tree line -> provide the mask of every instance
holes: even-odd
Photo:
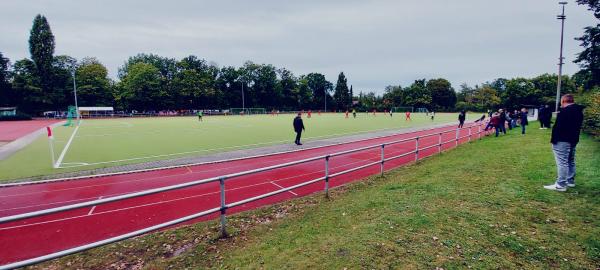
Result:
[[[258,107],[282,110],[345,110],[353,108],[360,110],[382,110],[400,106],[422,107],[437,111],[470,110],[479,111],[500,107],[514,108],[525,105],[553,104],[555,99],[557,75],[545,74],[532,78],[499,78],[481,85],[469,86],[464,84],[456,91],[449,81],[443,78],[415,80],[410,86],[391,85],[386,87],[383,94],[379,95],[374,91],[355,91],[342,71],[335,83],[329,82],[323,74],[313,73],[298,76],[286,68],[278,68],[269,64],[259,64],[249,61],[239,67],[229,66],[222,67],[193,55],[180,59],[169,58],[153,54],[140,54],[131,57],[118,69],[118,80],[112,80],[108,75],[108,70],[98,59],[90,57],[79,60],[65,55],[54,56],[55,41],[49,23],[43,15],[37,15],[34,19],[29,41],[30,59],[21,59],[12,64],[0,51],[0,106],[18,106],[20,111],[35,114],[50,110],[63,110],[74,104],[73,84],[77,84],[78,106],[112,106],[119,110],[140,110],[221,109],[233,107]],[[581,66],[581,70],[572,76],[563,76],[563,92],[584,92],[600,85],[600,25],[585,28],[584,36],[577,38],[584,49],[574,61]],[[578,4],[587,4],[598,19],[600,13],[597,1],[578,0]]]

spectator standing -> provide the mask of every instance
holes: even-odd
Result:
[[[464,124],[466,117],[466,113],[463,109],[459,114],[458,118],[459,122],[458,128],[462,128]]]
[[[503,133],[506,134],[506,129],[505,124],[507,119],[506,118],[505,110],[504,109],[500,109],[499,112],[499,124],[498,126]]]
[[[522,135],[526,134],[525,133],[526,127],[527,124],[528,126],[528,112],[526,108],[522,108],[520,114],[516,115],[515,116],[515,117],[519,116],[522,130]]]
[[[552,130],[551,142],[557,168],[557,178],[554,184],[544,186],[545,189],[560,191],[566,191],[568,187],[575,187],[575,160],[576,146],[579,141],[580,131],[583,119],[583,107],[574,103],[573,95],[567,94],[561,98],[561,109],[557,116],[555,124]]]
[[[294,131],[296,132],[296,136],[295,143],[297,145],[302,145],[302,143],[300,141],[302,131],[306,130],[303,124],[303,121],[301,117],[301,113],[298,113],[296,117],[294,118],[293,123]]]

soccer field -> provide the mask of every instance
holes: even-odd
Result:
[[[219,116],[207,117],[201,122],[195,117],[133,118],[83,120],[79,128],[73,127],[59,127],[54,130],[55,158],[58,162],[60,168],[56,169],[52,168],[48,140],[44,135],[30,145],[7,159],[0,162],[0,180],[3,180],[98,168],[199,155],[260,147],[270,145],[293,143],[294,135],[292,121],[295,115],[283,114],[278,116],[264,115],[242,116]],[[396,114],[392,117],[380,113],[375,116],[365,113],[359,113],[356,118],[345,118],[343,114],[326,114],[318,115],[314,113],[311,119],[303,116],[306,131],[303,135],[303,141],[315,140],[361,133],[456,122],[456,113],[438,113],[433,122],[424,114],[412,114],[412,121],[405,121],[404,114]]]

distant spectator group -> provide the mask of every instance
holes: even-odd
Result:
[[[495,136],[498,137],[500,133],[506,134],[506,129],[507,125],[510,130],[519,126],[521,127],[521,134],[525,135],[526,127],[528,124],[528,111],[526,108],[522,108],[520,111],[515,109],[514,111],[509,111],[505,109],[500,109],[496,112],[488,111],[490,119],[485,129],[486,130],[493,128],[495,129]],[[477,121],[482,121],[485,116],[483,116]]]

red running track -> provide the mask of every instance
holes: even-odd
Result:
[[[33,132],[37,130],[61,121],[61,120],[47,119],[49,120],[41,120],[19,121],[0,121],[0,141],[13,141],[17,139]]]
[[[116,236],[220,206],[219,182],[205,184],[84,208],[0,224],[0,265],[41,256]],[[0,217],[7,216],[82,202],[161,187],[279,164],[393,141],[428,134],[454,130],[454,125],[435,129],[401,134],[342,144],[254,158],[137,173],[127,174],[0,188]],[[324,175],[324,160],[310,162],[230,179],[225,182],[226,203],[231,203],[306,182]],[[329,158],[329,170],[331,174],[380,160],[380,147]],[[247,210],[320,191],[325,187],[322,181],[284,193],[228,209],[228,214]],[[380,172],[379,164],[329,179],[330,187],[336,187]],[[415,150],[415,140],[404,142],[385,146],[385,157],[388,158]],[[385,163],[385,171],[415,161],[415,155],[411,154]],[[442,135],[442,141],[453,141],[443,145],[441,151],[455,147],[456,131]],[[439,139],[438,135],[419,139],[419,149],[437,144]],[[438,146],[419,151],[419,159],[438,153]],[[478,139],[478,127],[471,126],[472,140]],[[216,218],[218,213],[191,221],[195,222]],[[462,129],[458,137],[469,135],[469,129]],[[467,142],[470,138],[463,138],[457,144]]]

